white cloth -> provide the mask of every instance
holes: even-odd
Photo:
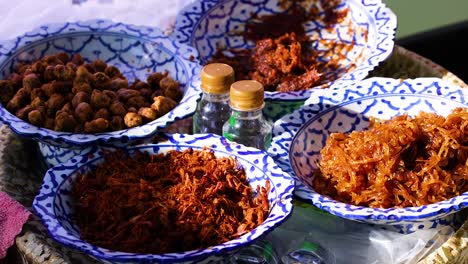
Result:
[[[0,0],[0,40],[11,39],[23,34],[45,24],[68,22],[93,19],[105,19],[130,24],[157,27],[165,31],[169,29],[173,26],[177,12],[193,0],[83,0],[79,1],[65,0],[48,0],[43,1],[31,0]]]

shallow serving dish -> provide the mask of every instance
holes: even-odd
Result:
[[[372,78],[344,88],[319,91],[306,101],[305,105],[291,114],[284,117],[275,123],[272,144],[268,151],[283,170],[290,173],[296,180],[295,195],[326,211],[341,217],[367,223],[389,225],[403,233],[413,232],[418,229],[434,228],[440,225],[453,224],[457,220],[454,213],[459,211],[468,205],[468,193],[440,202],[418,207],[379,209],[352,205],[340,202],[315,192],[312,186],[311,172],[317,169],[316,163],[320,158],[320,151],[323,147],[329,134],[333,132],[350,132],[356,130],[362,130],[368,127],[370,116],[382,119],[389,119],[395,116],[407,113],[411,116],[416,115],[421,111],[432,112],[445,116],[457,107],[468,107],[468,92],[464,89],[449,84],[442,80],[434,78],[423,78],[408,80],[402,80],[386,78]]]
[[[167,70],[170,76],[180,83],[184,94],[182,99],[176,107],[165,115],[149,123],[129,129],[106,133],[90,134],[82,134],[59,132],[54,131],[32,125],[18,118],[6,110],[4,106],[0,105],[0,119],[5,123],[18,135],[40,141],[40,148],[49,165],[55,165],[82,151],[86,147],[97,143],[102,144],[121,145],[139,139],[147,138],[174,121],[187,117],[195,111],[196,103],[200,97],[199,80],[200,65],[196,62],[197,52],[194,48],[181,44],[167,36],[160,29],[141,26],[129,25],[102,20],[94,20],[72,23],[44,25],[13,40],[0,43],[0,79],[4,78],[13,71],[13,67],[21,62],[26,62],[42,58],[43,56],[63,52],[70,54],[80,53],[86,62],[98,59],[102,60],[109,64],[118,67],[131,83],[135,78],[144,79],[152,72],[162,72]]]
[[[334,71],[324,72],[330,81],[317,86],[321,88],[328,87],[332,85],[342,86],[365,78],[371,70],[391,54],[394,44],[394,36],[396,28],[396,16],[379,0],[352,0],[343,1],[333,8],[340,9],[348,8],[349,12],[344,20],[330,29],[326,29],[326,24],[323,20],[311,21],[305,24],[306,34],[313,40],[317,40],[314,48],[320,52],[319,60],[324,61],[336,60],[338,66]],[[193,46],[199,51],[200,61],[203,65],[221,48],[249,48],[256,47],[254,43],[245,39],[242,34],[245,30],[246,23],[255,16],[283,13],[290,2],[286,1],[268,0],[257,1],[227,0],[211,0],[207,1],[196,1],[179,12],[174,33],[175,38],[181,42]],[[301,103],[311,95],[312,89],[293,92],[265,92],[267,114],[274,120],[298,107],[298,101]],[[322,14],[329,11],[322,0],[311,0],[300,3],[308,10],[312,7],[317,8]],[[352,47],[348,45],[347,48],[339,48],[340,45],[346,45],[352,42]],[[278,104],[287,100],[290,104]]]
[[[70,192],[78,173],[87,171],[103,161],[102,153],[98,152],[92,157],[86,154],[74,157],[64,164],[59,165],[48,170],[46,174],[41,188],[33,203],[33,208],[44,224],[52,237],[60,243],[86,253],[100,260],[115,263],[144,261],[145,263],[160,262],[168,263],[177,262],[192,263],[208,257],[205,261],[218,259],[222,259],[224,254],[251,242],[272,230],[289,216],[292,210],[292,192],[294,188],[294,182],[292,178],[281,170],[265,152],[234,143],[230,143],[223,138],[212,134],[201,134],[194,136],[180,134],[168,135],[166,140],[157,144],[129,147],[126,151],[130,153],[136,150],[145,151],[151,154],[164,153],[170,150],[177,150],[181,151],[191,148],[195,150],[200,150],[206,146],[213,150],[218,157],[227,156],[234,156],[245,169],[249,183],[254,189],[258,185],[265,185],[266,180],[270,181],[271,187],[268,197],[270,209],[268,218],[260,225],[250,232],[235,239],[213,247],[185,252],[171,253],[157,255],[153,254],[137,254],[112,251],[89,244],[79,239],[79,231],[72,218],[73,212],[73,202]]]

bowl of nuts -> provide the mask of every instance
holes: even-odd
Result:
[[[198,82],[200,66],[195,60],[197,53],[195,49],[172,40],[159,29],[111,22],[103,20],[94,20],[82,22],[47,25],[9,41],[0,43],[0,119],[18,135],[39,141],[39,147],[48,165],[55,165],[77,154],[101,145],[122,146],[141,140],[148,139],[158,131],[177,120],[185,118],[193,113],[201,93]]]

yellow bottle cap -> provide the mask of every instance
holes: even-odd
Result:
[[[257,110],[263,108],[264,102],[264,87],[260,82],[252,80],[243,80],[235,82],[231,85],[230,94],[230,104],[231,108],[241,111],[252,111]]]
[[[234,82],[234,69],[230,66],[226,64],[220,63],[212,63],[203,67],[201,74],[201,87],[203,91],[210,93],[220,94],[227,93],[229,90],[230,85]]]

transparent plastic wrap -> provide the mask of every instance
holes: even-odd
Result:
[[[343,219],[324,212],[310,205],[298,202],[295,206],[293,214],[286,222],[264,238],[273,245],[273,249],[282,263],[289,264],[293,263],[336,264],[342,263],[351,264],[355,263],[364,264],[377,264],[381,263],[408,264],[416,263],[438,248],[453,235],[454,229],[449,226],[443,226],[433,229],[419,230],[410,234],[401,234],[391,230],[386,230],[380,227],[360,223]]]

